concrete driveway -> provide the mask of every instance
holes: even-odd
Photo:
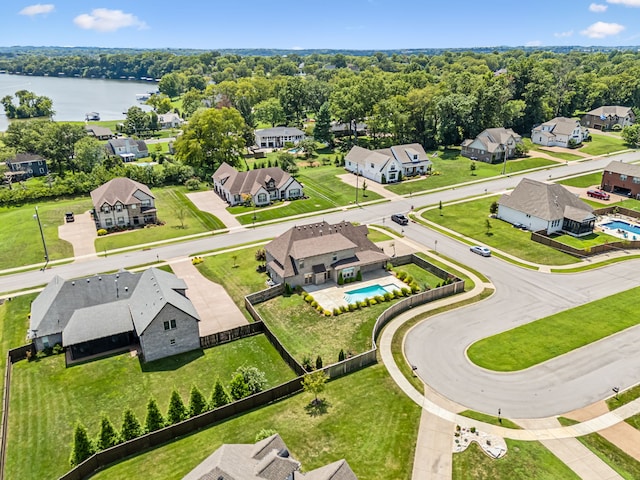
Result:
[[[221,220],[228,229],[243,229],[244,227],[239,223],[237,219],[226,210],[228,206],[226,202],[219,197],[215,192],[209,190],[209,191],[190,193],[186,194],[190,201],[200,210],[212,214]]]
[[[70,242],[73,247],[75,261],[91,260],[96,257],[95,244],[95,240],[97,237],[97,232],[95,224],[91,216],[90,212],[79,214],[75,214],[75,222],[67,223],[59,226],[58,231],[58,235],[60,239]]]

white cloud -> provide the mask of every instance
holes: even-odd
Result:
[[[605,0],[608,2],[606,3],[614,4],[618,4],[623,5],[629,7],[640,7],[640,0]]]
[[[113,10],[102,8],[93,9],[91,14],[82,14],[74,18],[74,23],[80,28],[88,30],[95,30],[101,32],[112,32],[122,28],[131,27],[136,27],[139,29],[144,29],[148,28],[147,24],[143,21],[139,20],[135,15],[129,13],[125,13],[121,10]]]
[[[533,40],[535,41],[530,41],[526,43],[525,44],[526,47],[534,47],[541,46],[542,44],[542,42],[538,40]]]
[[[591,3],[589,7],[589,11],[596,13],[601,13],[606,11],[608,7],[607,5],[599,4],[595,3]]]
[[[36,4],[25,7],[19,13],[20,15],[33,16],[40,15],[44,15],[52,12],[55,8],[53,4]]]
[[[623,31],[625,28],[624,26],[616,23],[596,22],[580,33],[590,38],[594,38],[598,39],[617,34]]]
[[[570,31],[554,33],[554,36],[558,38],[563,38],[570,37],[572,36],[574,32],[573,30],[568,30]]]

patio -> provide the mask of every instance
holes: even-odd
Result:
[[[375,285],[381,285],[383,286],[392,285],[399,290],[406,287],[406,284],[387,271],[381,269],[378,271],[364,273],[362,281],[339,285],[332,281],[318,285],[308,285],[303,287],[304,291],[312,295],[314,299],[323,309],[331,311],[335,308],[349,305],[345,299],[345,294],[350,291],[356,290]]]
[[[611,236],[626,240],[640,240],[640,233],[636,233],[640,230],[637,219],[621,215],[612,216],[604,215],[599,217],[595,228]]]

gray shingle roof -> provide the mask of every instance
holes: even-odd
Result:
[[[86,125],[85,128],[87,132],[91,132],[94,136],[99,137],[113,136],[113,132],[109,128],[100,126],[90,125]]]
[[[604,168],[604,172],[611,172],[617,174],[621,174],[629,176],[636,177],[640,178],[640,165],[630,164],[618,161],[612,161]]]
[[[117,177],[104,184],[91,192],[91,196],[94,207],[99,209],[102,205],[107,204],[113,207],[118,201],[124,205],[141,204],[141,200],[135,197],[135,193],[140,191],[152,198],[155,198],[147,186],[143,184],[125,177]]]
[[[308,472],[305,474],[298,472],[294,472],[293,480],[357,480],[357,477],[350,467],[346,460],[343,459],[330,464]]]
[[[259,129],[255,131],[256,134],[260,134],[262,136],[304,136],[304,132],[303,132],[297,128],[291,127],[276,127],[272,128],[264,129]]]
[[[354,145],[345,157],[345,160],[352,162],[358,165],[363,165],[366,163],[373,163],[379,170],[383,169],[390,159],[391,152],[385,154],[378,151],[373,151]]]
[[[570,135],[577,126],[579,126],[579,120],[563,117],[557,117],[532,129],[536,132],[542,129],[543,126],[547,126],[551,127],[551,132],[555,135],[559,134],[564,135]]]
[[[496,128],[492,128],[486,129],[476,136],[476,140],[480,141],[485,148],[486,151],[490,153],[495,153],[499,148],[502,152],[502,145],[507,143],[512,136],[516,142],[521,141],[521,136],[516,133],[511,129],[508,129],[501,127]],[[475,140],[469,139],[462,142],[463,147],[471,144]]]
[[[511,193],[503,195],[498,202],[499,204],[547,221],[555,220],[564,218],[565,208],[570,206],[590,214],[594,209],[559,184],[549,184],[524,177]]]
[[[345,157],[345,160],[353,162],[360,165],[367,163],[372,163],[381,171],[391,158],[394,158],[406,166],[416,162],[430,162],[426,153],[421,145],[417,143],[408,144],[392,146],[388,148],[375,150],[370,150],[357,146],[352,147]]]
[[[626,117],[631,111],[631,107],[617,106],[602,106],[588,112],[587,111],[587,115],[592,115],[600,117],[603,115],[607,117],[612,117],[616,116],[622,118]]]
[[[276,188],[282,188],[291,179],[291,175],[278,167],[272,167],[256,169],[240,172],[226,163],[222,163],[212,176],[212,180],[221,182],[231,195],[242,194],[249,194],[254,195],[261,187],[265,187],[268,180],[273,179]]]

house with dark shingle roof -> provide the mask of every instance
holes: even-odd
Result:
[[[94,208],[94,219],[98,229],[108,229],[116,226],[123,227],[133,227],[148,224],[157,223],[157,211],[155,207],[155,198],[147,186],[125,177],[117,177],[104,184],[91,192],[92,203]]]
[[[354,225],[348,222],[333,224],[322,222],[293,227],[269,243],[265,247],[267,271],[272,281],[279,283],[287,283],[293,287],[300,285],[322,284],[328,281],[337,282],[340,276],[344,279],[355,279],[358,274],[384,268],[390,257],[387,255],[368,238],[368,229],[366,225]]]
[[[199,317],[192,303],[186,296],[186,283],[172,274],[155,268],[151,268],[141,273],[121,272],[70,280],[55,276],[32,303],[28,336],[38,351],[59,344],[66,348],[74,360],[139,344],[144,361],[151,361],[200,348],[199,331]]]
[[[11,181],[18,181],[25,180],[29,178],[43,176],[48,174],[48,169],[46,161],[42,156],[30,153],[17,153],[14,158],[6,161],[8,171],[4,173],[6,177],[11,177]]]
[[[609,130],[615,125],[619,125],[623,128],[635,124],[636,117],[631,107],[617,106],[602,106],[588,112],[582,117],[581,124],[586,127],[601,130]]]
[[[524,225],[530,230],[538,232],[542,231],[547,235],[563,232],[577,237],[592,234],[596,218],[593,212],[593,208],[561,185],[545,183],[524,177],[511,193],[505,194],[499,199],[497,217],[509,223]]]
[[[352,147],[345,157],[345,169],[350,172],[355,173],[378,183],[391,183],[399,181],[404,177],[408,177],[426,174],[432,164],[423,148],[419,143],[393,146],[386,149],[370,150],[357,146]]]
[[[124,162],[131,162],[138,158],[141,158],[149,156],[148,148],[144,140],[137,140],[130,138],[115,138],[108,140],[106,148],[108,153],[111,155],[116,155],[121,157]]]
[[[305,473],[300,472],[301,464],[291,457],[286,445],[277,433],[254,444],[224,444],[184,477],[182,480],[346,480],[358,480],[346,460],[341,460]]]
[[[249,197],[255,206],[267,205],[276,200],[287,200],[300,198],[304,196],[303,187],[299,182],[288,173],[278,167],[271,167],[251,170],[243,172],[238,171],[227,163],[223,163],[212,176],[214,191],[232,206],[245,203]]]
[[[85,131],[86,129],[87,134],[99,140],[104,140],[113,139],[114,135],[110,128],[94,125],[89,124],[85,126]]]
[[[601,189],[613,193],[628,196],[633,198],[640,199],[640,165],[630,164],[618,161],[611,161],[603,171],[601,185]]]
[[[532,128],[531,139],[533,143],[545,146],[552,146],[569,147],[572,143],[579,144],[585,139],[589,137],[588,129],[582,126],[579,120],[563,117],[557,117],[549,121]]]
[[[475,139],[466,139],[461,145],[461,155],[468,158],[488,163],[494,163],[504,161],[506,153],[506,158],[514,158],[516,151],[516,145],[522,142],[522,137],[514,132],[513,130],[500,127],[486,129],[477,135]]]
[[[297,144],[306,138],[304,132],[295,127],[276,127],[272,128],[254,130],[255,144],[260,148],[280,148],[284,147],[286,143]]]

